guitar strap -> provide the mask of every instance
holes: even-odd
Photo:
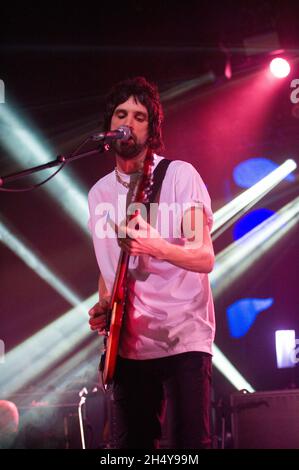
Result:
[[[163,158],[158,164],[155,169],[153,175],[153,185],[151,191],[149,195],[148,202],[145,204],[147,208],[148,211],[149,208],[151,203],[158,202],[160,190],[168,167],[172,160],[167,159]]]

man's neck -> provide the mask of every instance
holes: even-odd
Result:
[[[146,156],[147,152],[147,148],[145,148],[140,154],[133,158],[129,160],[123,158],[117,154],[116,155],[116,165],[118,170],[123,173],[130,174],[135,173],[142,169],[144,160]]]

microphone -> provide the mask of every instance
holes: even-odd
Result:
[[[131,129],[127,126],[122,126],[118,127],[118,129],[106,132],[94,133],[96,134],[91,135],[91,140],[95,141],[99,141],[103,140],[108,143],[112,141],[117,140],[127,141],[131,136]]]

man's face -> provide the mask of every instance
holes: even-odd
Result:
[[[116,130],[120,125],[128,126],[131,130],[132,136],[126,141],[115,141],[112,145],[112,147],[121,158],[130,159],[139,155],[143,149],[147,146],[148,132],[148,109],[132,96],[130,96],[127,101],[118,105],[115,109],[112,116],[110,130]]]

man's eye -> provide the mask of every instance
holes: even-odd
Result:
[[[125,115],[124,113],[118,113],[116,116],[117,118],[122,119],[126,116]]]

